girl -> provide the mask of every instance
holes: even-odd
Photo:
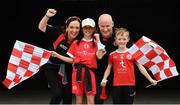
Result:
[[[97,58],[99,59],[103,56],[99,56],[99,55],[97,52],[98,50],[96,41],[94,40],[95,24],[94,20],[90,18],[87,18],[82,21],[82,29],[83,35],[81,35],[79,39],[73,42],[73,43],[70,47],[67,53],[71,58],[68,58],[58,54],[54,52],[53,54],[60,59],[64,60],[64,61],[73,63],[74,67],[73,65],[72,82],[72,93],[74,93],[76,97],[76,104],[83,104],[83,95],[86,94],[87,98],[87,104],[94,104],[94,99],[96,92],[96,80],[94,71],[97,69],[97,64],[96,60]]]

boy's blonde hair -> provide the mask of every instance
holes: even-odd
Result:
[[[129,31],[125,28],[116,28],[115,31],[115,36],[117,39],[117,36],[121,36],[125,35],[126,32],[127,37],[130,38],[129,33]]]

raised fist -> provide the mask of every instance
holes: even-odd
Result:
[[[51,17],[52,17],[56,14],[56,10],[54,9],[48,9],[46,15],[46,16],[50,18]]]

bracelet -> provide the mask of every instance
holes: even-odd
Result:
[[[45,16],[48,18],[51,18],[46,14]]]
[[[108,80],[106,79],[105,81],[103,78],[102,82],[105,83],[107,83]]]

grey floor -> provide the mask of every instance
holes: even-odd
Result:
[[[17,91],[11,90],[7,90],[3,91],[0,91],[0,104],[48,104],[50,98],[50,94],[49,90],[15,90]],[[135,98],[134,103],[137,104],[180,104],[180,90],[178,89],[158,89],[154,90],[148,89],[144,89],[146,90],[138,90],[136,95]],[[110,104],[112,103],[111,98],[109,95],[109,99],[105,101],[106,104]],[[73,99],[73,104],[74,102],[74,97]]]

